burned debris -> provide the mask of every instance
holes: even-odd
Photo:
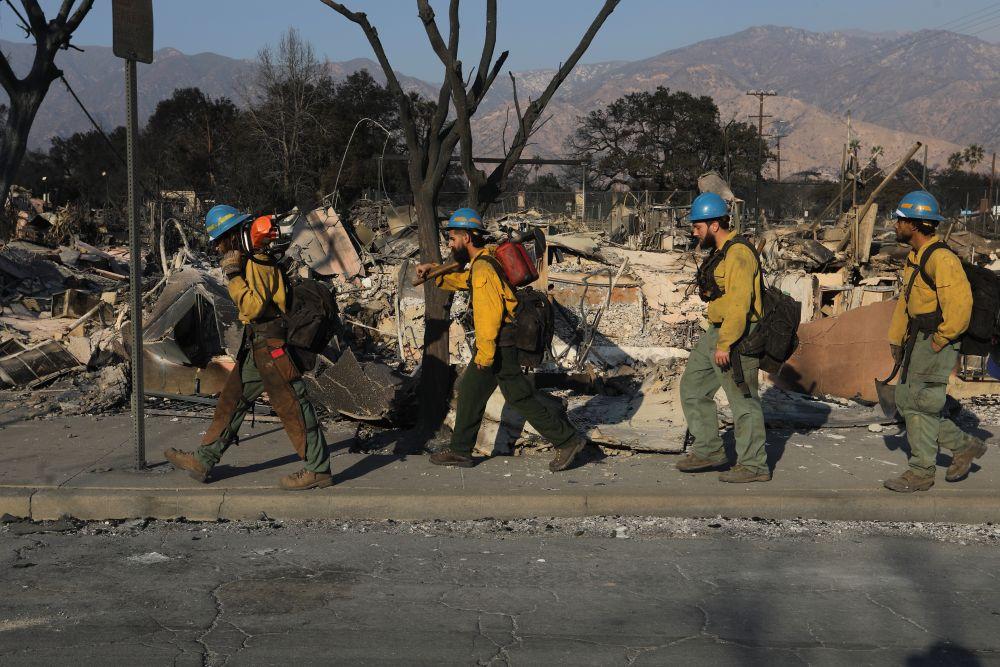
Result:
[[[705,308],[692,283],[699,252],[690,244],[684,206],[675,200],[656,204],[625,195],[595,226],[572,211],[555,214],[525,207],[491,217],[491,229],[533,232],[529,250],[540,272],[537,283],[554,305],[555,333],[549,356],[530,376],[558,410],[607,453],[678,452],[684,448],[685,426],[677,388],[689,351],[700,334]],[[728,199],[743,232],[760,251],[768,282],[803,304],[798,349],[778,373],[761,378],[767,422],[806,428],[881,423],[871,380],[893,366],[883,339],[906,254],[874,205],[860,205],[831,219],[749,228],[750,220],[738,220],[743,204],[714,172],[699,179],[699,187]],[[120,410],[128,396],[129,326],[126,304],[129,255],[108,231],[84,233],[72,211],[45,211],[42,203],[17,190],[19,236],[0,248],[0,388],[26,398],[43,387],[50,389],[34,414]],[[362,198],[341,214],[328,205],[295,215],[286,257],[293,270],[334,285],[344,329],[305,377],[310,395],[327,417],[361,422],[368,428],[407,428],[415,422],[416,380],[420,375],[425,322],[423,289],[412,286],[419,249],[413,208]],[[206,416],[235,362],[242,331],[222,276],[188,226],[175,220],[159,224],[144,262],[144,378],[151,414]],[[536,432],[505,405],[498,389],[488,404],[477,447],[482,454],[513,453],[545,446]],[[470,300],[461,291],[451,299],[450,361],[458,369],[472,360],[474,339]],[[1000,246],[953,221],[943,236],[960,257],[997,269]],[[953,382],[964,383],[964,395],[998,393],[983,359],[965,358]],[[185,206],[200,210],[192,192]],[[258,413],[267,418],[266,395]],[[454,404],[445,424],[454,423]]]

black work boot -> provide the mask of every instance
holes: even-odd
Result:
[[[474,467],[475,463],[474,459],[470,456],[458,453],[450,449],[442,449],[430,455],[429,459],[432,464],[443,466],[447,466],[469,468]]]
[[[201,483],[207,482],[211,471],[211,467],[206,467],[197,457],[194,453],[176,449],[177,448],[169,448],[163,452],[166,459],[172,463],[176,468],[188,471],[190,477]]]
[[[952,457],[952,461],[947,470],[946,475],[946,481],[951,482],[956,482],[962,480],[968,475],[973,459],[981,458],[986,452],[988,447],[987,443],[980,439],[975,437],[969,436],[969,444],[962,449],[954,453]]]
[[[701,472],[716,469],[727,465],[728,461],[724,454],[719,458],[703,458],[690,451],[685,457],[678,461],[675,465],[676,469],[682,472]]]
[[[578,435],[572,438],[566,443],[556,448],[556,454],[549,464],[549,468],[551,472],[558,472],[567,469],[572,463],[578,454],[583,450],[588,441],[583,437]]]
[[[920,475],[910,470],[908,470],[899,477],[885,480],[884,487],[895,492],[908,493],[927,490],[934,485],[934,475]]]

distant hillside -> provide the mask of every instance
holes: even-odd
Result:
[[[968,36],[940,31],[909,33],[873,33],[856,30],[824,33],[766,25],[664,52],[644,60],[579,65],[549,106],[550,121],[537,133],[528,154],[560,155],[578,117],[628,92],[663,87],[713,96],[724,118],[746,119],[757,111],[757,100],[746,95],[747,89],[774,89],[779,95],[766,99],[766,112],[783,122],[783,174],[817,168],[830,173],[838,169],[846,135],[845,114],[850,111],[865,154],[871,145],[882,145],[889,161],[918,139],[928,144],[931,164],[942,164],[948,154],[970,143],[982,143],[988,152],[1000,146],[1000,46]],[[239,103],[238,82],[252,71],[253,63],[208,53],[185,55],[173,49],[161,49],[152,65],[140,68],[140,112],[144,118],[177,87],[196,86],[212,96],[228,96]],[[86,47],[84,53],[68,51],[58,57],[68,79],[101,123],[110,128],[123,122],[123,66],[107,47]],[[32,147],[44,146],[51,137],[87,129],[87,121],[58,81],[40,113],[31,137]],[[502,149],[505,123],[508,142],[512,133],[506,113],[511,101],[509,78],[500,77],[482,107],[476,123],[480,155],[495,154]],[[552,74],[550,69],[515,73],[522,99],[539,95]],[[332,75],[339,79],[363,68],[380,81],[384,81],[377,64],[366,58],[329,64]],[[26,67],[31,46],[0,41],[0,48],[11,55],[16,69]],[[399,74],[405,87],[434,98],[437,85]]]
[[[786,27],[763,26],[669,51],[642,61],[599,66],[600,74],[566,82],[555,99],[553,120],[535,136],[539,152],[559,151],[574,118],[630,92],[661,86],[714,97],[725,119],[747,120],[758,111],[757,100],[745,94],[750,89],[774,89],[779,95],[766,100],[766,113],[783,122],[782,158],[784,175],[816,167],[828,172],[838,169],[846,133],[845,114],[850,111],[865,154],[872,145],[881,145],[890,161],[918,139],[929,145],[929,162],[942,165],[948,154],[970,143],[981,143],[989,151],[1000,146],[1000,47],[972,37],[939,31],[903,34],[854,32],[817,33]],[[485,144],[498,147],[504,112],[494,110],[493,117],[480,128]],[[552,70],[519,74],[519,89],[540,91]],[[504,98],[497,90],[492,100]],[[509,82],[499,82],[509,92]]]

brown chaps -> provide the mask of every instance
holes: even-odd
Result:
[[[301,374],[288,352],[284,340],[268,338],[264,339],[254,339],[252,349],[243,348],[238,356],[236,365],[230,373],[218,400],[212,423],[202,439],[202,445],[210,445],[216,442],[228,431],[238,411],[249,409],[243,375],[243,366],[248,361],[247,354],[252,355],[252,362],[259,373],[264,390],[268,395],[272,407],[277,414],[297,454],[305,461],[306,455],[306,424],[299,401],[291,382],[301,379]]]

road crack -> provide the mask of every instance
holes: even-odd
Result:
[[[894,616],[927,634],[931,633],[924,627],[912,619],[899,613],[891,607],[872,598],[870,594],[866,593],[865,596],[867,600],[873,604],[886,610]]]

